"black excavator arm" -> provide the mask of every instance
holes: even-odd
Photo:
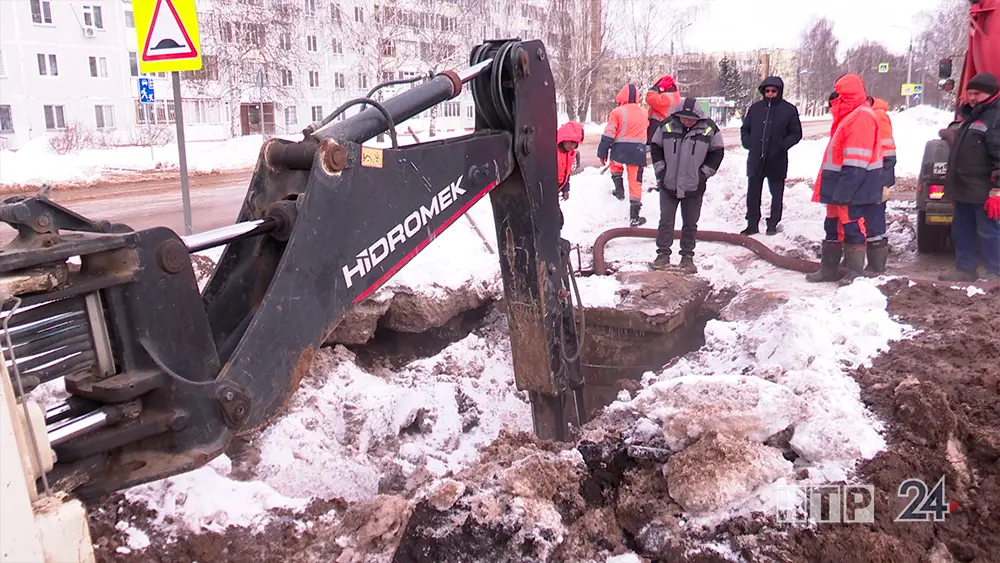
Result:
[[[135,231],[125,225],[91,221],[44,198],[7,198],[0,207],[0,218],[18,230],[18,237],[0,252],[4,297],[4,351],[12,377],[35,384],[63,376],[72,398],[46,412],[47,433],[59,460],[49,479],[83,497],[92,497],[195,469],[224,452],[234,436],[260,429],[279,413],[344,313],[373,293],[479,200],[489,195],[493,207],[517,388],[530,392],[536,434],[545,439],[565,439],[569,424],[584,421],[577,335],[572,302],[568,242],[560,238],[556,178],[556,105],[552,76],[541,41],[490,41],[472,50],[470,69],[446,72],[347,119],[311,125],[301,142],[273,139],[264,144],[236,225],[185,237],[163,227]],[[470,86],[476,106],[475,133],[462,137],[382,150],[361,144],[460,92]],[[227,245],[205,290],[199,291],[189,253]],[[66,261],[79,256],[79,269]],[[464,257],[451,256],[458,268]]]

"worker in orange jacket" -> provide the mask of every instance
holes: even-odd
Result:
[[[558,192],[563,200],[568,200],[570,193],[570,177],[573,171],[578,148],[584,137],[584,129],[581,123],[571,121],[561,126],[557,131],[557,161],[558,171],[557,176]],[[563,214],[560,208],[560,229],[562,229],[564,222]]]
[[[645,96],[645,101],[648,108],[649,125],[647,129],[647,144],[651,143],[652,138],[656,131],[681,103],[681,95],[673,77],[666,75],[658,80],[647,92]]]
[[[821,269],[817,272],[806,276],[809,282],[836,281],[840,279],[839,268],[842,256],[846,256],[848,282],[862,276],[866,254],[867,228],[865,218],[871,207],[881,202],[884,184],[882,140],[878,120],[873,108],[867,104],[867,96],[862,79],[854,74],[848,74],[837,80],[831,102],[833,120],[832,133],[814,189],[813,201],[826,204],[825,237],[822,247]]]
[[[893,128],[888,112],[888,106],[885,100],[868,96],[867,101],[874,111],[878,122],[881,141],[883,169],[884,176],[882,197],[880,203],[870,207],[870,212],[865,218],[867,233],[867,272],[878,275],[885,272],[889,249],[886,234],[887,227],[886,214],[886,203],[890,196],[889,188],[895,184],[896,147],[893,135]]]
[[[630,226],[637,227],[645,223],[646,219],[640,216],[642,188],[642,174],[647,162],[648,118],[647,113],[639,104],[639,95],[636,86],[632,84],[627,84],[617,93],[616,100],[618,105],[609,115],[607,125],[598,147],[598,156],[603,166],[610,157],[611,163],[610,168],[615,188],[613,193],[619,200],[624,199],[624,183],[623,174],[627,173],[629,189],[630,209]]]

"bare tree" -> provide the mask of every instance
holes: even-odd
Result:
[[[611,51],[607,40],[611,31],[609,23],[608,3],[597,0],[552,0],[548,11],[547,28],[556,34],[554,43],[549,47],[557,90],[561,92],[565,101],[567,113],[570,120],[603,119],[603,112],[592,111],[592,106],[602,70],[611,56]]]
[[[926,22],[924,27],[914,41],[914,82],[920,82],[924,84],[923,102],[942,108],[952,108],[956,102],[957,88],[955,92],[947,92],[939,89],[937,72],[939,59],[951,58],[953,62],[952,77],[958,82],[963,69],[963,58],[968,44],[969,22],[969,6],[967,0],[939,0],[938,6],[933,10],[921,14],[920,20]]]
[[[259,101],[262,115],[265,101],[297,96],[301,85],[294,78],[294,71],[300,67],[304,59],[298,22],[302,12],[301,3],[288,0],[214,0],[201,15],[200,37],[203,54],[203,66],[202,70],[183,73],[186,85],[200,95],[217,99],[230,101],[230,120],[231,136],[240,134],[240,100]]]
[[[824,111],[829,94],[841,72],[837,56],[839,41],[834,34],[832,24],[828,19],[822,18],[812,23],[808,29],[803,32],[801,40],[799,67],[804,74],[800,75],[802,95],[805,101],[806,114],[812,115]]]
[[[660,65],[662,58],[672,46],[677,35],[697,17],[703,8],[699,4],[676,8],[676,4],[662,2],[655,0],[632,0],[619,5],[625,10],[619,16],[621,24],[619,36],[624,38],[624,44],[617,46],[628,55],[628,80],[644,90],[660,77],[655,71]],[[657,17],[650,17],[655,13]]]
[[[378,8],[373,11],[361,5],[355,5],[339,16],[342,23],[342,30],[345,43],[349,44],[356,54],[359,76],[365,77],[359,82],[363,89],[374,87],[376,84],[398,78],[396,72],[407,53],[405,49],[401,52],[395,41],[404,33],[403,23],[404,19],[396,15],[394,8]],[[382,101],[390,92],[386,90],[380,90],[375,95],[375,100]]]
[[[863,79],[867,94],[884,99],[892,108],[903,102],[900,86],[906,79],[906,58],[900,55],[892,54],[882,43],[871,41],[865,41],[847,51],[844,63],[842,68],[844,73],[853,73],[858,75]],[[879,72],[879,64],[888,63],[890,72],[884,73]]]

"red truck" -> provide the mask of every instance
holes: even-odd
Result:
[[[917,232],[918,251],[922,253],[947,252],[950,247],[950,226],[952,219],[952,204],[944,195],[944,178],[948,167],[949,147],[943,139],[934,139],[926,143],[918,183],[917,206],[918,213]],[[955,109],[956,120],[958,107],[964,102],[967,82],[978,73],[987,72],[1000,76],[1000,0],[969,0],[969,34],[967,48],[964,58],[962,74],[957,85],[952,77],[952,59],[941,59],[939,67],[940,88],[949,91],[959,87]]]

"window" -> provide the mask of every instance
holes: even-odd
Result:
[[[309,71],[309,86],[312,88],[317,88],[320,86],[319,75],[319,71]]]
[[[91,56],[89,59],[90,75],[94,77],[108,78],[107,59],[104,57],[95,57]]]
[[[331,3],[331,18],[332,22],[338,25],[342,23],[342,17],[340,8],[337,3]]]
[[[283,32],[279,37],[279,45],[281,49],[286,50],[291,50],[292,46],[292,38],[290,32]]]
[[[334,78],[335,76],[335,88],[341,89],[346,88],[346,79],[344,73],[335,73]]]
[[[171,124],[175,123],[175,114],[174,105],[172,100],[158,101],[154,104],[147,104],[141,103],[137,100],[133,100],[135,104],[136,124]]]
[[[51,130],[61,129],[65,128],[64,106],[44,105],[43,107],[46,129]]]
[[[361,89],[366,89],[369,87],[368,84],[367,75],[363,73],[358,73],[358,87]]]
[[[185,124],[210,124],[221,123],[221,103],[215,100],[191,99],[184,99],[182,102]]]
[[[391,40],[383,40],[381,50],[382,56],[389,57],[394,57],[396,53],[395,43]]]
[[[94,105],[95,111],[96,127],[99,129],[111,129],[115,128],[114,109],[113,105]]]
[[[50,0],[30,0],[30,5],[32,18],[32,22],[36,24],[52,24],[51,4]]]
[[[355,19],[355,21],[363,23],[364,21],[364,11],[362,7],[357,7],[357,5],[354,9]]]
[[[14,131],[13,126],[11,109],[11,105],[0,105],[0,132],[9,133]]]
[[[124,15],[125,22],[126,28],[131,29],[135,29],[134,16],[134,12],[131,10],[125,10]]]
[[[312,121],[314,122],[323,120],[323,115],[322,106],[312,106],[311,111]]]
[[[461,109],[460,102],[444,102],[444,117],[461,117]]]
[[[292,71],[287,69],[281,70],[282,82],[282,86],[293,86],[293,75]]]
[[[473,105],[469,105],[467,108],[467,117],[470,118],[474,118],[474,109],[475,109]]]
[[[195,71],[190,71],[187,73],[191,79],[198,80],[218,80],[219,76],[218,72],[219,68],[218,59],[216,55],[203,55],[202,60],[202,68]]]
[[[332,54],[343,55],[343,47],[342,42],[338,39],[332,39]]]
[[[315,4],[315,0],[304,0],[305,4],[305,14],[309,16],[314,16],[316,11]]]
[[[39,73],[42,76],[58,76],[58,69],[55,54],[37,54]]]
[[[232,43],[233,39],[233,35],[232,26],[230,22],[220,22],[220,41],[224,43]]]
[[[381,74],[381,81],[384,82],[391,81],[395,79],[395,75],[394,72],[390,71],[382,71]]]
[[[83,5],[83,12],[84,24],[88,26],[92,26],[98,29],[104,29],[102,14],[102,8],[99,6]]]
[[[307,50],[314,52],[318,50],[317,40],[316,36],[307,36]]]
[[[165,78],[168,74],[165,72],[145,73],[147,72],[140,73],[139,70],[137,53],[129,51],[130,77],[156,77]],[[209,60],[215,61],[215,58],[207,55],[203,58],[203,67],[208,64]],[[217,77],[217,67],[216,69],[216,79]],[[198,73],[202,71],[194,71]]]
[[[284,109],[285,121],[286,125],[297,125],[297,107],[285,107]]]

